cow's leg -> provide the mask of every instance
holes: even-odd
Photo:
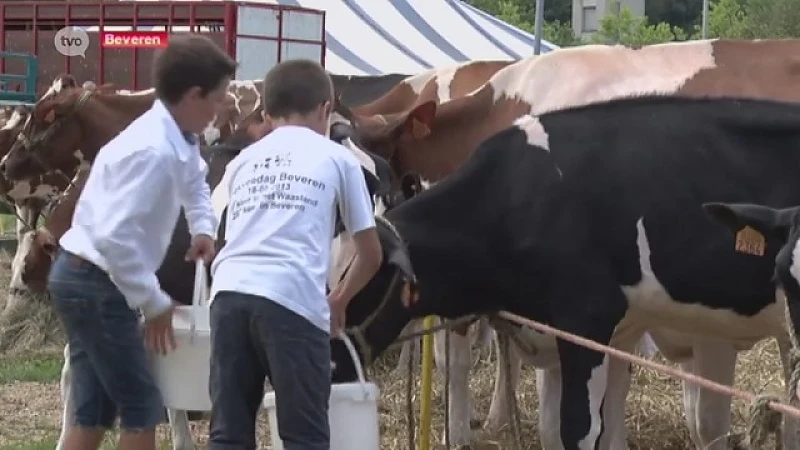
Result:
[[[172,409],[168,409],[167,412],[171,430],[172,442],[172,446],[173,450],[195,450],[195,446],[192,438],[191,431],[188,420],[188,416],[186,411]]]
[[[10,286],[11,290],[10,295],[15,295],[16,291],[23,290],[24,286],[21,276],[22,268],[24,261],[24,257],[29,250],[29,246],[23,245],[23,237],[27,231],[31,231],[27,225],[29,217],[31,216],[30,208],[26,206],[14,203],[17,216],[15,219],[16,230],[16,236],[18,244],[15,253],[11,262],[11,275]]]
[[[414,358],[414,365],[416,366],[420,360],[421,346],[421,338],[415,338],[417,339],[406,340],[402,345],[397,365],[393,372],[395,376],[404,377],[408,376],[408,370],[409,358]],[[417,332],[422,330],[422,322],[418,320],[412,320],[403,330],[402,334],[412,333]]]
[[[473,327],[474,327],[472,335],[473,335],[472,343],[473,347],[483,350],[485,348],[491,350],[494,339],[494,330],[491,326],[487,317],[481,317],[478,321]]]
[[[699,449],[708,450],[728,450],[727,436],[730,429],[731,415],[731,397],[704,389],[699,388],[696,396],[695,418],[699,442],[695,444]],[[719,342],[711,342],[698,339],[693,346],[694,363],[695,373],[699,376],[727,386],[733,385],[737,352],[730,344]]]
[[[509,408],[508,400],[510,395],[516,395],[516,390],[520,377],[522,360],[521,359],[520,351],[513,339],[509,339],[508,352],[509,362],[501,360],[503,354],[498,347],[496,363],[496,373],[494,390],[484,428],[491,432],[496,432],[506,425],[510,423]],[[510,372],[505,368],[510,367]]]
[[[35,221],[39,214],[40,210],[29,205],[21,205],[15,204],[16,211],[19,217],[16,219],[17,247],[11,263],[11,276],[8,303],[5,307],[8,308],[13,307],[25,298],[20,295],[28,291],[27,287],[23,281],[22,276],[25,269],[25,258],[31,250],[32,241],[33,237],[31,231],[34,231],[26,224],[31,224]]]
[[[626,421],[626,403],[631,381],[631,364],[618,358],[610,358],[608,365],[607,387],[602,407],[603,427],[599,446],[599,450],[628,450]],[[634,350],[635,344],[618,346],[620,350],[630,353]]]
[[[612,335],[626,313],[627,300],[605,260],[593,258],[592,253],[577,255],[569,255],[570,266],[554,273],[552,294],[550,301],[554,327],[603,345],[609,345]],[[609,357],[605,354],[558,338],[556,342],[560,361],[562,392],[560,406],[560,431],[565,450],[596,450],[603,427],[603,412],[602,407],[608,384]]]
[[[449,397],[448,411],[449,417],[448,427],[450,435],[450,443],[454,446],[465,446],[470,444],[472,440],[471,417],[472,417],[471,400],[469,388],[469,375],[471,367],[471,341],[468,332],[463,335],[457,332],[441,331],[434,334],[435,344],[435,357],[438,367],[445,367],[445,333],[449,333],[450,352]]]
[[[560,433],[565,450],[595,450],[603,427],[602,406],[608,381],[608,369],[609,359],[606,355],[597,353],[571,343],[559,341],[558,345],[562,360],[561,367],[561,389]]]
[[[70,352],[69,348],[69,344],[67,344],[64,349],[64,364],[61,372],[60,387],[62,403],[62,425],[60,434],[57,445],[56,450],[62,450],[64,446],[64,442],[68,433],[71,421],[71,412],[73,408],[71,396],[71,370],[69,360],[69,356]]]
[[[631,379],[630,364],[619,359],[611,358],[608,363],[608,383],[602,407],[603,429],[598,448],[600,450],[628,450],[627,431],[625,425],[625,413],[626,401]],[[561,439],[560,430],[560,408],[562,388],[560,367],[546,369],[537,369],[536,374],[537,389],[539,401],[539,430],[542,448],[548,450],[552,449],[559,450],[564,449]],[[621,349],[628,352],[633,346]]]
[[[697,407],[699,391],[699,386],[693,383],[683,382],[683,394],[685,414],[686,423],[689,431],[691,441],[695,445],[697,449],[701,449],[701,440],[698,431],[697,417],[698,417]],[[684,371],[689,373],[696,374],[696,370],[693,357],[688,360],[680,363],[680,368]]]
[[[784,421],[782,431],[783,450],[800,450],[800,443],[798,439],[798,430],[800,430],[800,424],[797,419],[794,419],[784,414]],[[791,343],[783,339],[777,339],[780,355],[782,362],[785,383],[788,389],[788,384],[791,374],[792,368],[790,364],[789,355],[791,348]]]
[[[563,450],[564,447],[561,441],[560,424],[560,410],[562,385],[561,382],[561,369],[559,365],[555,367],[544,369],[536,369],[536,380],[539,405],[539,431],[542,448],[546,450]]]

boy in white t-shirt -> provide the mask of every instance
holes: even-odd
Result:
[[[375,227],[372,204],[359,162],[350,151],[326,138],[333,96],[332,81],[319,64],[308,60],[289,60],[276,65],[265,77],[263,99],[265,112],[275,130],[245,149],[230,163],[229,204],[226,219],[225,244],[212,265],[211,337],[212,341],[210,388],[212,403],[210,446],[212,450],[251,449],[255,448],[255,422],[267,376],[275,392],[280,436],[287,450],[329,450],[328,402],[330,393],[330,339],[343,329],[345,308],[352,297],[365,286],[381,264],[382,253]],[[346,230],[352,233],[357,256],[342,282],[326,297],[326,285],[337,207]]]

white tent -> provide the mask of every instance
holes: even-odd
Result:
[[[333,73],[347,75],[373,75],[389,73],[415,74],[431,68],[472,60],[511,60],[524,58],[533,54],[534,36],[493,17],[459,0],[260,0],[264,2],[306,7],[326,11],[326,32],[327,50],[325,67]],[[548,52],[559,47],[542,39],[542,53]]]

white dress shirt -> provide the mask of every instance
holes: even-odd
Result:
[[[182,205],[192,237],[203,234],[215,237],[217,224],[211,205],[209,187],[205,180],[208,168],[196,144],[189,143],[162,102],[157,99],[153,106],[101,149],[93,164],[84,189],[77,203],[71,227],[59,241],[62,248],[95,264],[107,272],[124,296],[131,308],[141,308],[145,318],[157,316],[170,306],[172,300],[160,287],[155,273],[163,262]]]

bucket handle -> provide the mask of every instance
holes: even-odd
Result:
[[[341,331],[339,337],[344,343],[354,363],[358,379],[364,390],[365,397],[368,396],[368,392],[365,378],[362,365],[358,354],[355,348],[347,334]]]
[[[202,259],[198,259],[196,263],[194,285],[190,323],[190,342],[194,341],[197,317],[200,315],[200,308],[204,307],[207,303],[209,295],[209,289],[206,270],[204,262]]]

